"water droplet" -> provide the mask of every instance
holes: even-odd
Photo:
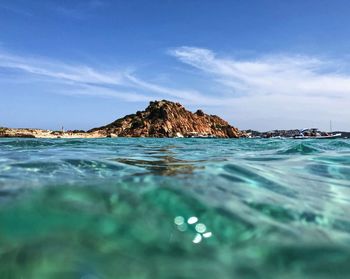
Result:
[[[203,237],[206,238],[210,238],[212,236],[212,232],[207,232],[203,234]]]
[[[197,244],[201,242],[202,240],[202,236],[201,235],[197,233],[193,240],[193,243]]]
[[[176,216],[178,217],[175,217],[174,222],[176,225],[182,225],[185,221],[184,217],[180,216]]]
[[[189,218],[187,222],[189,223],[187,224],[196,224],[194,223],[198,222],[198,218],[194,216],[193,216]]]
[[[198,223],[195,227],[196,231],[199,233],[204,233],[206,230],[206,226],[204,224],[200,223]]]
[[[182,224],[177,226],[178,230],[182,232],[186,231],[187,229],[187,224],[185,223]]]

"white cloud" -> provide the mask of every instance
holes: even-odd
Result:
[[[124,71],[119,70],[109,71],[101,71],[89,66],[69,64],[44,58],[37,58],[18,56],[6,53],[0,53],[0,70],[4,68],[3,75],[0,81],[3,85],[13,83],[17,84],[24,82],[29,86],[36,87],[40,83],[47,88],[45,92],[58,94],[83,96],[82,95],[101,97],[114,98],[129,102],[143,102],[150,99],[151,96],[140,90],[131,87]],[[6,75],[11,72],[10,77],[6,79]]]
[[[200,99],[202,103],[211,104],[216,101],[199,93],[198,91],[190,89],[178,89],[148,81],[143,80],[126,70],[103,71],[89,66],[83,65],[69,64],[44,58],[36,58],[19,56],[0,52],[0,68],[17,71],[20,74],[24,74],[32,76],[34,82],[39,82],[41,80],[48,82],[48,78],[57,85],[57,93],[84,95],[91,95],[105,97],[115,97],[127,101],[141,101],[166,98],[182,102],[186,104],[196,104]],[[58,84],[63,84],[63,90]],[[93,93],[90,89],[95,89]],[[28,77],[26,79],[28,83]]]
[[[265,119],[266,123],[262,129],[275,127],[284,128],[310,123],[315,120],[320,126],[325,128],[330,118],[337,122],[341,127],[350,129],[350,112],[347,108],[350,104],[350,74],[339,72],[340,65],[335,62],[313,57],[299,56],[278,55],[248,60],[240,60],[224,57],[220,57],[211,50],[191,47],[181,47],[170,50],[170,54],[180,61],[197,69],[202,73],[206,80],[210,79],[214,82],[231,90],[232,97],[224,97],[222,105],[227,107],[226,112],[230,107],[238,124],[244,123],[245,128],[254,126],[252,116],[256,119]]]
[[[60,93],[66,95],[76,95],[93,96],[109,98],[114,98],[122,100],[128,102],[147,102],[151,100],[160,99],[160,96],[151,96],[137,93],[137,92],[127,90],[123,91],[112,89],[91,85],[81,85],[75,89],[71,87],[66,89],[62,89],[55,93]]]
[[[30,58],[1,53],[0,54],[0,67],[17,70],[31,74],[62,80],[73,82],[105,84],[117,85],[122,84],[122,76],[120,72],[101,72],[84,65],[70,65],[65,63],[39,58]]]
[[[217,57],[215,53],[209,50],[205,49],[189,47],[180,47],[172,50],[170,53],[182,62],[192,66],[210,75],[215,80],[229,87],[237,92],[256,95],[257,94],[287,94],[295,96],[299,95],[303,96],[308,95],[312,95],[328,97],[345,97],[350,91],[350,74],[338,74],[336,70],[330,71],[328,69],[337,67],[330,61],[323,61],[317,58],[302,56],[294,56],[278,55],[252,60],[243,61],[234,59]]]
[[[74,64],[43,58],[13,55],[0,50],[0,64],[1,84],[5,85],[4,78],[8,78],[6,82],[18,83],[24,80],[29,87],[31,81],[34,88],[38,83],[51,84],[50,92],[61,94],[97,96],[111,98],[117,98],[126,102],[145,102],[156,99],[167,99],[178,101],[195,109],[200,107],[211,113],[218,114],[240,128],[253,128],[263,130],[277,128],[301,128],[307,126],[317,126],[323,129],[327,128],[329,120],[333,120],[335,128],[350,130],[350,74],[340,71],[340,65],[336,62],[315,57],[278,55],[247,60],[239,60],[228,57],[222,57],[210,50],[190,47],[183,47],[170,50],[170,54],[185,64],[196,70],[195,76],[190,76],[192,71],[185,74],[187,82],[179,82],[180,78],[175,74],[171,75],[171,80],[154,81],[142,79],[133,72],[119,69],[113,70],[104,70],[91,66]],[[196,79],[197,83],[192,82],[192,77]]]
[[[100,9],[108,5],[107,2],[99,0],[87,0],[81,2],[75,1],[66,2],[70,4],[68,5],[60,5],[56,2],[52,4],[51,8],[57,13],[65,17],[77,20],[84,20],[89,18],[97,13],[99,9]]]
[[[141,80],[132,75],[128,74],[127,73],[126,78],[131,82],[131,86],[135,86],[142,89],[160,94],[162,96],[171,97],[175,98],[175,101],[181,101],[187,104],[198,104],[198,102],[205,104],[212,104],[215,100],[211,98],[206,97],[196,90],[186,89],[176,89],[169,87],[164,86],[154,83]]]

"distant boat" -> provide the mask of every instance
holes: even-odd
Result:
[[[329,133],[323,133],[319,132],[317,128],[309,128],[311,129],[306,129],[300,130],[300,131],[299,135],[293,136],[292,139],[334,139],[341,138],[342,133],[335,133],[337,134]]]
[[[207,134],[202,134],[195,132],[191,132],[186,136],[189,138],[216,138],[216,136],[215,135]]]

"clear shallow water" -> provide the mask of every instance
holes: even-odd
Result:
[[[133,278],[137,279],[150,278],[270,278],[350,278],[350,140],[298,141],[290,140],[149,139],[86,139],[76,140],[0,139],[0,278]]]

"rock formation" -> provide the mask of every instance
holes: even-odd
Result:
[[[164,100],[151,102],[149,106],[143,111],[139,111],[134,114],[128,115],[102,127],[91,129],[89,133],[105,134],[105,136],[134,137],[169,137],[186,136],[210,136],[224,138],[238,138],[244,134],[216,115],[211,115],[205,114],[202,110],[198,110],[194,113],[187,110],[180,104]]]
[[[92,129],[86,132],[81,130],[67,131],[55,131],[39,129],[19,128],[10,128],[0,127],[0,137],[14,137],[37,138],[90,138],[113,137],[205,137],[236,138],[247,135],[240,131],[216,115],[211,115],[205,114],[202,110],[198,110],[194,113],[187,110],[180,104],[164,100],[151,102],[149,106],[143,111],[139,111],[134,114],[128,115],[102,127]]]

